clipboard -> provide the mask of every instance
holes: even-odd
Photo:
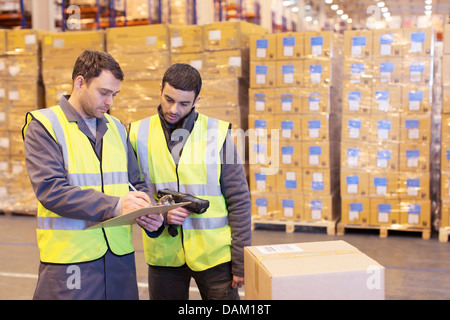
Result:
[[[131,225],[136,223],[136,219],[142,216],[150,214],[158,214],[169,211],[176,208],[184,206],[191,202],[181,202],[176,204],[164,205],[160,205],[148,206],[129,213],[106,220],[95,224],[85,228],[84,230],[88,230],[100,228],[120,226],[127,225]]]

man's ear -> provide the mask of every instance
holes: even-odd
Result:
[[[82,86],[85,84],[85,81],[83,76],[80,75],[76,77],[74,81],[74,89],[77,89],[75,90],[80,91]]]
[[[201,96],[198,96],[194,102],[193,105],[194,108],[196,104],[201,98]]]

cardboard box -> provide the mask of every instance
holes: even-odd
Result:
[[[45,102],[46,100],[45,106],[47,107],[51,107],[56,105],[60,103],[62,96],[66,95],[70,95],[72,91],[72,83],[68,82],[70,83],[53,84],[45,85]],[[117,100],[115,98],[114,104],[115,104]]]
[[[105,51],[105,35],[104,31],[79,31],[75,32],[54,32],[43,34],[41,43],[42,51],[42,58],[56,58],[70,57],[75,60],[84,50],[90,50]]]
[[[11,80],[19,80],[24,79],[28,80],[33,79],[38,80],[40,71],[40,62],[37,55],[8,55],[6,59],[6,65],[7,77]]]
[[[364,59],[356,60],[358,59],[344,59],[343,66],[343,85],[353,87],[356,85],[361,86],[371,86],[373,82],[373,65],[372,60]]]
[[[365,141],[369,141],[369,135],[373,134],[371,133],[371,122],[369,116],[360,115],[356,115],[342,114],[342,141],[354,141],[352,142],[359,141],[357,142]]]
[[[383,57],[384,58],[375,58],[372,60],[373,72],[373,84],[400,84],[402,80],[406,80],[402,76],[402,67],[403,59],[398,57],[391,57],[387,58]]]
[[[275,219],[279,217],[281,210],[277,205],[277,198],[276,194],[272,193],[267,193],[251,192],[252,210],[252,216],[256,218],[263,219]]]
[[[9,71],[8,73],[7,62],[7,57],[6,55],[4,56],[0,56],[0,77],[3,81],[3,79],[8,77]]]
[[[323,169],[331,167],[330,146],[330,141],[302,141],[302,164],[303,168],[323,168]]]
[[[401,137],[400,122],[400,118],[399,114],[395,113],[390,114],[384,113],[386,114],[372,114],[370,117],[370,128],[369,141],[382,143],[387,142],[395,142],[399,141]]]
[[[399,171],[429,171],[430,167],[430,144],[419,143],[402,142],[400,145],[400,156]]]
[[[402,80],[403,84],[418,85],[422,85],[426,86],[430,85],[433,81],[433,62],[432,57],[420,57],[412,56],[403,59],[403,63]],[[443,75],[447,74],[447,72],[443,72]]]
[[[382,170],[391,173],[398,170],[399,166],[399,144],[392,142],[383,142],[381,143],[373,143],[367,146],[368,153],[369,159],[369,167],[373,170]]]
[[[330,113],[332,112],[330,104],[330,86],[316,86],[318,87],[311,88],[305,87],[300,90],[302,99],[303,99],[302,104],[302,113],[312,113],[316,114],[319,112],[326,113]]]
[[[369,197],[399,197],[399,176],[397,171],[372,170],[369,174]]]
[[[131,122],[137,121],[147,117],[153,116],[153,115],[157,114],[157,107],[137,107],[139,108],[131,107],[125,108],[112,106],[110,109],[110,114],[119,119],[124,125],[128,127]]]
[[[8,90],[7,86],[7,82],[6,78],[0,78],[0,107],[3,107],[8,105],[9,103],[8,94],[7,90]]]
[[[353,31],[346,30],[344,33],[344,57],[349,58],[372,58],[372,51],[373,31],[369,30],[351,30]]]
[[[443,171],[443,169],[440,173],[441,179],[441,189],[440,193],[442,201],[443,200],[450,200],[450,171]],[[442,209],[441,212],[444,212]]]
[[[271,88],[277,86],[277,63],[274,61],[250,61],[250,88]]]
[[[305,82],[304,69],[304,61],[298,60],[300,61],[292,60],[288,60],[284,61],[276,61],[276,87],[294,87],[303,86]]]
[[[261,114],[272,113],[275,111],[275,107],[277,99],[276,98],[275,89],[255,89],[249,88],[249,114]]]
[[[423,200],[430,199],[430,172],[399,172],[399,196],[404,199],[410,199]]]
[[[304,62],[304,86],[331,85],[332,76],[331,67],[331,59],[306,59]]]
[[[385,225],[400,224],[400,204],[398,199],[382,198],[370,198],[370,224],[375,225]]]
[[[450,54],[450,24],[445,24],[444,27],[443,40],[444,48],[443,53],[446,54]]]
[[[242,129],[245,132],[248,128],[248,111],[244,111],[243,108],[232,106],[218,106],[214,107],[198,108],[197,111],[205,115],[210,117],[228,122],[231,124],[231,130],[238,130]]]
[[[366,255],[344,241],[331,241],[276,245],[244,247],[244,267],[246,276],[245,295],[245,300],[306,300],[321,299],[326,300],[337,299],[341,300],[374,299],[385,299],[384,278],[384,267]]]
[[[420,200],[400,199],[400,224],[408,226],[422,228],[431,228],[431,200]]]
[[[274,113],[294,115],[292,114],[299,114],[303,109],[303,101],[304,103],[303,94],[303,90],[299,88],[291,88],[288,87],[284,88],[274,88],[275,94],[275,104]]]
[[[0,128],[6,128],[8,121],[8,115],[9,107],[0,106]]]
[[[329,130],[330,123],[329,114],[323,113],[318,113],[316,114],[305,114],[301,116],[301,127],[302,131],[301,140],[306,141],[322,141],[330,139]]]
[[[341,169],[341,196],[356,196],[367,197],[369,193],[369,173],[366,171],[362,171],[347,169]]]
[[[450,200],[445,199],[445,200],[442,201],[441,220],[441,225],[440,223],[441,228],[449,227],[450,225]]]
[[[10,132],[8,131],[0,131],[0,155],[5,157],[9,157],[10,151],[10,145],[11,145],[9,136]]]
[[[202,89],[200,93],[201,99],[197,102],[196,107],[208,107],[227,106],[231,106],[235,107],[240,106],[248,106],[248,84],[241,79],[230,77],[226,78],[214,79],[202,79]]]
[[[39,49],[39,36],[37,30],[27,29],[18,29],[14,30],[6,30],[6,47],[8,53],[14,53],[18,54],[22,53],[29,54],[37,54]]]
[[[280,140],[279,145],[279,151],[280,159],[279,163],[280,167],[301,167],[302,163],[302,144],[300,141],[296,141],[292,139],[293,140]]]
[[[422,56],[429,55],[433,55],[434,51],[434,32],[433,28],[427,28],[423,29],[419,28],[404,28],[403,31],[403,36],[408,44],[404,47],[403,56],[413,55]]]
[[[371,114],[380,114],[385,113],[389,114],[396,113],[400,112],[402,109],[401,105],[402,101],[402,86],[397,86],[381,84],[373,84],[371,92],[372,97],[371,102]]]
[[[267,34],[267,29],[257,25],[243,21],[228,21],[226,22],[219,22],[203,25],[204,49],[208,51],[215,50],[224,50],[246,48],[250,48],[250,35],[255,34]]]
[[[6,30],[2,29],[0,31],[0,55],[1,55],[5,54],[7,50],[6,43]]]
[[[154,52],[135,54],[116,54],[115,58],[119,64],[124,73],[124,78],[128,80],[159,80],[161,81],[165,72],[170,65],[170,53],[168,51],[156,53]]]
[[[302,194],[302,184],[303,180],[302,171],[300,167],[293,167],[280,168],[276,177],[276,181],[277,185],[276,192],[282,193],[297,194]]]
[[[170,46],[168,25],[164,24],[153,24],[155,25],[133,26],[122,28],[110,28],[106,30],[106,50],[115,57],[119,54],[128,56],[132,56],[139,53],[160,52],[169,52]]]
[[[371,111],[372,103],[372,91],[370,86],[356,86],[344,86],[342,100],[343,98],[342,109],[342,113],[355,114],[370,115]]]
[[[25,123],[25,117],[27,113],[36,109],[36,105],[23,106],[19,105],[19,106],[10,107],[8,111],[8,121],[7,125],[4,129],[9,131],[12,132],[20,132],[22,129]],[[23,141],[19,140],[19,144],[23,147]]]
[[[304,33],[300,32],[286,32],[282,33],[277,33],[277,60],[291,60],[300,59],[304,58]]]
[[[336,35],[330,31],[326,31],[316,32],[304,32],[304,56],[307,58],[333,58],[333,50],[335,49],[333,46],[333,39]]]
[[[42,58],[41,64],[42,62],[42,77],[45,85],[57,85],[61,83],[72,83],[72,75],[74,66],[76,62],[77,57],[69,58],[65,57],[61,58],[57,57],[51,58],[52,57]]]
[[[366,170],[369,165],[369,156],[370,148],[366,145],[362,145],[358,142],[354,142],[342,141],[341,144],[341,157],[340,155],[341,163],[341,167],[353,170],[357,169],[358,170]]]
[[[413,113],[424,113],[431,112],[432,98],[432,91],[429,86],[406,86],[402,88],[402,108],[401,112],[404,113],[412,112]]]
[[[43,106],[45,103],[43,95],[44,91],[43,87],[38,83],[37,79],[25,80],[21,80],[9,81],[7,84],[7,103],[11,106],[34,106],[31,108],[36,108],[36,106]]]
[[[302,195],[295,195],[291,194],[277,193],[277,207],[281,209],[280,216],[279,214],[279,219],[286,220],[303,220],[303,208],[304,204]]]
[[[390,30],[382,29],[374,29],[373,32],[373,57],[401,57],[403,53],[403,48],[407,45],[407,41],[403,37],[403,29],[388,29]]]
[[[268,192],[266,193],[274,192],[276,188],[276,175],[267,175],[261,170],[261,166],[255,165],[249,165],[249,176],[250,192]]]
[[[308,221],[334,221],[339,215],[339,211],[336,204],[338,198],[331,195],[327,195],[319,196],[308,194],[303,195],[304,203],[304,209],[302,219]]]
[[[364,225],[369,224],[370,210],[370,201],[368,197],[355,197],[341,196],[341,211],[342,209],[341,218],[341,222],[347,224],[358,224],[358,225],[362,224]]]
[[[196,25],[173,25],[169,25],[170,49],[171,53],[198,53],[203,51],[203,27]]]
[[[303,191],[305,194],[324,195],[329,195],[333,193],[339,186],[337,185],[333,185],[331,181],[331,173],[330,169],[305,168],[302,170],[303,176],[302,175],[303,185]]]
[[[431,143],[431,114],[419,114],[417,115],[401,115],[401,130],[400,137],[402,142]]]
[[[301,115],[281,115],[275,114],[273,117],[273,129],[279,130],[280,134],[279,135],[281,141],[286,140],[300,140],[302,136],[301,119]]]
[[[258,35],[254,35],[250,35],[250,58],[252,61],[259,60],[275,60],[277,57],[277,34],[270,34]]]

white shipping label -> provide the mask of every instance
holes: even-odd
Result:
[[[209,40],[213,41],[217,40],[221,40],[221,30],[210,30],[209,33]]]
[[[296,244],[284,244],[280,245],[259,246],[255,247],[264,254],[269,254],[286,253],[290,253],[301,252],[304,250],[294,245]]]

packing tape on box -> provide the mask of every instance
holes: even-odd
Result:
[[[263,262],[267,260],[284,259],[291,259],[311,257],[326,256],[337,255],[352,254],[356,254],[361,252],[357,250],[338,250],[336,251],[311,252],[294,252],[272,253],[268,253],[261,256],[256,257],[259,262]]]

